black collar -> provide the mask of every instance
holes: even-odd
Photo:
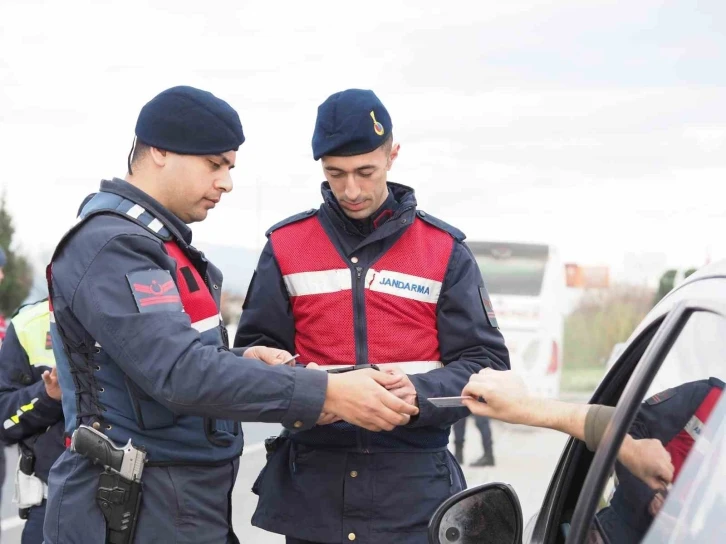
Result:
[[[322,182],[321,189],[325,205],[331,213],[329,214],[333,219],[336,226],[351,235],[361,238],[366,238],[393,218],[397,218],[402,213],[416,206],[416,202],[413,189],[402,185],[391,182],[387,183],[388,189],[388,196],[382,205],[369,217],[363,220],[350,219],[344,212],[334,195],[327,182]]]

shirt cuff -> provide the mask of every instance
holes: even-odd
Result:
[[[592,405],[588,410],[585,422],[585,442],[588,450],[592,452],[596,451],[615,410],[616,408],[602,405]]]
[[[293,394],[287,411],[282,421],[282,425],[286,428],[297,431],[306,430],[315,426],[321,414],[326,395],[328,375],[323,371],[301,368],[294,368],[295,376],[295,382]]]
[[[44,413],[50,412],[51,413],[57,413],[62,417],[62,401],[53,399],[49,396],[43,383],[43,387],[38,396],[38,401],[35,408],[38,409],[38,405],[42,406]]]

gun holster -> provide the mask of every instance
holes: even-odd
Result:
[[[37,487],[38,482],[34,478],[34,468],[36,459],[33,448],[21,442],[19,444],[19,453],[18,470],[27,477],[21,482],[22,476],[16,474],[16,498],[18,502],[27,504],[36,502],[32,497],[36,495],[41,502],[43,498],[42,489]],[[30,506],[25,506],[18,509],[18,515],[20,519],[27,520],[29,516]]]
[[[275,436],[265,439],[264,443],[266,451],[266,459],[269,460],[276,451],[281,448],[284,443],[288,440],[289,433],[283,431],[280,436]]]
[[[20,458],[18,467],[21,472],[27,475],[34,475],[34,467],[36,458],[33,450],[22,443],[19,443],[19,452]]]
[[[96,499],[106,521],[107,534],[106,539],[106,544],[132,544],[141,501],[142,490],[141,482],[129,480],[117,473],[106,470],[100,475]]]

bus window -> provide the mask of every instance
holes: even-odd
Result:
[[[512,369],[526,375],[532,385],[533,393],[556,397],[559,393],[561,370],[560,357],[564,324],[565,277],[564,268],[560,262],[556,250],[549,245],[485,241],[473,241],[469,246],[480,268],[485,286],[490,295],[497,319],[509,351]]]

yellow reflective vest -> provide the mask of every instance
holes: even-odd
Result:
[[[50,335],[50,314],[48,301],[44,300],[35,304],[22,308],[12,319],[12,323],[19,341],[25,351],[32,366],[41,365],[55,367],[55,362]]]

